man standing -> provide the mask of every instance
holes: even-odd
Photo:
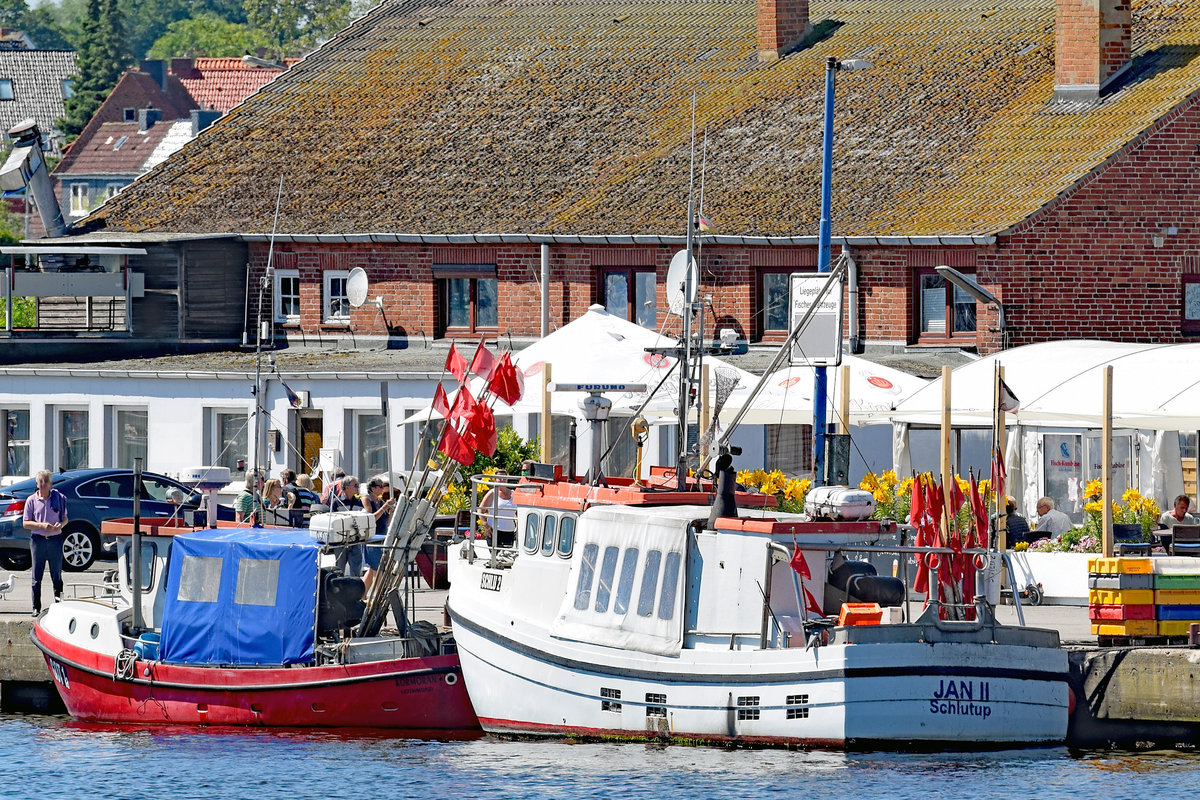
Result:
[[[1043,497],[1038,500],[1036,509],[1039,515],[1036,525],[1036,531],[1039,537],[1059,538],[1062,534],[1073,529],[1073,524],[1068,516],[1064,513],[1055,509],[1054,501],[1049,497]]]
[[[262,473],[254,470],[247,472],[245,487],[235,498],[234,502],[235,518],[235,523],[259,526],[263,524],[263,510],[262,491],[264,487],[264,479]]]
[[[66,498],[62,493],[52,487],[52,473],[47,470],[41,470],[35,475],[36,491],[26,499],[23,516],[23,525],[29,531],[32,557],[32,582],[33,616],[37,616],[41,610],[41,583],[46,566],[49,565],[55,600],[61,599],[62,591],[63,528],[67,521]]]

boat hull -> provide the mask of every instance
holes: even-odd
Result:
[[[60,640],[35,623],[31,636],[45,657],[56,688],[73,718],[90,721],[211,725],[389,729],[425,733],[464,733],[480,730],[455,655],[396,659],[357,664],[283,668],[220,668],[185,666],[138,660],[129,679],[115,680],[116,658]]]
[[[1069,700],[1066,653],[1058,648],[1000,645],[984,641],[938,642],[899,641],[755,651],[685,650],[676,658],[641,654],[556,639],[518,622],[501,628],[484,618],[469,618],[450,606],[466,682],[484,731],[504,735],[657,740],[734,745],[839,748],[970,748],[1058,744],[1065,740]]]

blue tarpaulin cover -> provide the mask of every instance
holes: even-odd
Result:
[[[208,529],[175,536],[170,561],[159,656],[168,663],[216,665],[277,665],[313,662],[318,578],[318,545],[305,530],[233,529]]]

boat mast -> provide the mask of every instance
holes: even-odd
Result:
[[[254,444],[252,464],[253,484],[256,488],[260,466],[265,459],[260,460],[264,443],[264,427],[262,423],[263,406],[262,397],[262,374],[261,363],[263,339],[273,332],[268,330],[268,319],[273,319],[273,314],[266,320],[263,316],[263,300],[273,282],[273,251],[277,232],[284,178],[280,176],[266,268],[260,281],[258,301],[258,318],[256,327],[254,396],[255,400],[254,429]],[[262,524],[263,520],[259,519],[257,523]]]
[[[683,343],[679,359],[680,372],[679,377],[677,477],[677,489],[687,490],[688,432],[690,410],[692,403],[692,384],[691,363],[693,298],[696,288],[693,283],[693,273],[692,269],[694,232],[694,193],[695,175],[696,111],[697,95],[693,91],[692,106],[690,159],[686,230],[686,253],[682,333]]]

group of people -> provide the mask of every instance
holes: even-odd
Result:
[[[1032,541],[1042,538],[1058,538],[1075,526],[1068,515],[1056,509],[1054,500],[1049,497],[1043,497],[1038,500],[1036,507],[1038,516],[1035,522],[1035,528],[1031,529],[1026,519],[1017,513],[1015,500],[1011,496],[1007,498],[1007,540],[1009,544]],[[1177,525],[1192,525],[1197,524],[1195,516],[1189,513],[1191,501],[1189,495],[1181,494],[1175,498],[1171,509],[1161,514],[1158,521],[1159,527],[1170,529]]]
[[[310,477],[285,468],[277,478],[265,479],[262,473],[248,473],[245,487],[234,499],[235,519],[238,523],[260,524],[269,517],[266,512],[288,511],[296,509],[315,513],[361,509],[372,513],[376,520],[376,536],[385,535],[395,503],[388,478],[382,475],[369,479],[364,493],[357,477],[338,470],[318,494]],[[335,568],[348,576],[363,577],[368,590],[381,561],[381,552],[378,547],[356,545],[342,549]]]

